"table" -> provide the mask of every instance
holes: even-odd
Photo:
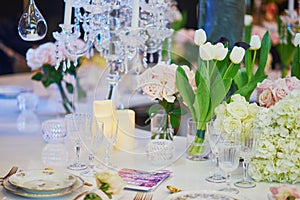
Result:
[[[42,169],[46,167],[50,167],[58,169],[66,169],[66,165],[71,162],[74,157],[74,149],[68,141],[63,144],[46,144],[43,140],[40,130],[29,132],[19,132],[16,121],[21,112],[18,109],[16,98],[0,98],[0,175],[5,175],[12,166],[17,166],[21,169]],[[162,183],[157,189],[153,191],[154,195],[153,200],[163,200],[170,194],[166,189],[166,185],[173,185],[186,190],[192,190],[207,189],[207,190],[223,188],[226,185],[223,183],[219,184],[209,183],[204,179],[212,173],[214,165],[210,160],[204,161],[191,161],[186,159],[184,154],[186,138],[181,136],[175,137],[176,154],[172,161],[167,165],[160,166],[152,164],[147,158],[145,152],[145,146],[150,137],[150,133],[143,130],[135,129],[136,143],[134,149],[129,151],[114,150],[113,155],[113,164],[115,171],[124,167],[146,170],[153,170],[163,168],[169,169],[173,172],[172,176]],[[257,187],[250,189],[245,189],[239,188],[242,199],[259,200],[267,199],[267,195],[270,186],[278,185],[273,183],[257,183]],[[33,91],[34,87],[29,74],[18,74],[16,75],[8,75],[0,77],[0,86],[9,84],[23,86]],[[36,113],[38,119],[41,122],[48,119],[63,117],[62,115],[55,114],[50,108],[51,103],[48,98],[41,97]],[[2,188],[0,190],[0,199],[29,199],[13,195]],[[126,200],[134,199],[135,191],[124,190],[121,194],[115,197]],[[86,186],[76,192],[68,195],[52,199],[71,199],[83,191],[90,188]],[[239,169],[232,174],[233,182],[238,179],[242,179],[242,171],[240,166]],[[83,151],[81,157],[83,161],[87,161],[87,152]],[[79,105],[81,110],[90,110],[86,105]],[[296,184],[298,191],[300,191],[300,185]],[[85,179],[89,182],[93,182],[95,180]]]

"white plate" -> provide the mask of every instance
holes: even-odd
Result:
[[[48,192],[42,193],[44,192],[39,192],[35,193],[29,192],[26,190],[24,190],[21,188],[16,187],[9,183],[8,179],[5,179],[3,182],[3,187],[8,191],[14,194],[25,197],[37,198],[41,198],[56,197],[65,195],[76,191],[82,187],[83,187],[84,183],[84,182],[80,177],[76,177],[76,179],[75,184],[68,188],[63,190],[58,190],[60,191],[50,193]]]
[[[21,171],[15,174],[14,174],[8,178],[9,183],[13,185],[14,186],[27,190],[31,192],[38,192],[36,191],[44,192],[48,192],[62,190],[70,187],[76,183],[77,177],[71,173],[53,170],[30,170],[26,171]]]
[[[166,199],[169,200],[236,200],[243,199],[243,200],[246,198],[233,194],[231,194],[219,191],[211,190],[197,190],[193,191],[184,191],[173,194],[172,194]]]
[[[1,96],[9,98],[17,97],[21,92],[25,92],[26,90],[25,88],[17,86],[0,86],[0,98]]]

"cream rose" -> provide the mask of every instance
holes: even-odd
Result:
[[[231,117],[228,117],[224,119],[223,126],[224,130],[226,135],[231,138],[234,137],[234,133],[242,131],[242,125],[241,121],[235,118]]]
[[[232,116],[237,119],[242,120],[247,118],[249,113],[248,112],[247,105],[241,102],[231,102],[229,105],[228,103],[226,107],[228,112],[231,116]]]
[[[105,191],[104,192],[112,195],[115,194],[117,194],[121,192],[126,184],[123,180],[118,174],[108,172],[104,171],[106,172],[97,173],[96,176],[95,174],[96,180],[97,185],[100,189],[103,184],[108,184],[109,188]]]

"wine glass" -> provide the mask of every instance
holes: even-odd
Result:
[[[87,168],[86,164],[81,163],[80,159],[81,145],[81,140],[79,136],[80,136],[81,132],[84,132],[87,126],[87,124],[89,124],[91,120],[91,115],[82,113],[70,113],[72,114],[67,114],[64,119],[66,124],[67,134],[67,138],[73,142],[75,143],[76,157],[76,161],[68,166],[67,168],[73,170],[82,170]]]
[[[112,166],[111,159],[111,154],[112,148],[116,143],[118,131],[118,125],[119,121],[118,120],[114,121],[114,119],[111,124],[105,124],[107,125],[111,125],[111,127],[105,127],[104,133],[106,145],[105,146],[105,151],[104,160],[103,158],[104,163],[107,167]]]
[[[239,190],[231,187],[231,172],[237,169],[238,168],[240,155],[241,146],[231,141],[223,141],[225,142],[218,143],[217,148],[218,148],[220,167],[226,174],[226,182],[227,186],[224,188],[220,189],[220,191],[230,192],[235,193],[239,193]]]
[[[241,156],[243,159],[243,179],[239,181],[234,183],[235,186],[243,188],[252,188],[256,186],[256,185],[253,180],[249,180],[248,173],[249,161],[251,157],[255,154],[257,146],[259,139],[259,134],[252,130],[250,130],[246,133],[242,133],[242,132],[237,133],[237,140],[240,142],[241,146]]]
[[[207,123],[207,129],[206,133],[207,139],[211,148],[211,150],[215,157],[216,161],[215,171],[214,171],[213,175],[210,176],[205,179],[209,182],[218,183],[220,183],[225,182],[226,178],[225,177],[221,175],[221,170],[219,164],[219,157],[217,145],[222,139],[222,135],[220,131],[216,130],[216,129],[213,125],[214,121],[212,121]]]
[[[100,121],[93,117],[89,124],[86,124],[86,128],[85,131],[79,132],[79,136],[83,144],[89,153],[88,160],[89,158],[89,165],[88,170],[82,172],[81,174],[85,176],[93,177],[94,176],[96,172],[94,162],[95,155],[96,153],[103,141],[104,132],[104,122]]]

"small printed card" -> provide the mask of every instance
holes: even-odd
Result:
[[[149,191],[153,190],[161,183],[172,174],[172,172],[168,170],[164,170],[148,172],[146,171],[131,169],[123,168],[125,169],[121,169],[118,173],[119,175],[127,184],[125,187],[125,189],[139,190],[144,191]]]

